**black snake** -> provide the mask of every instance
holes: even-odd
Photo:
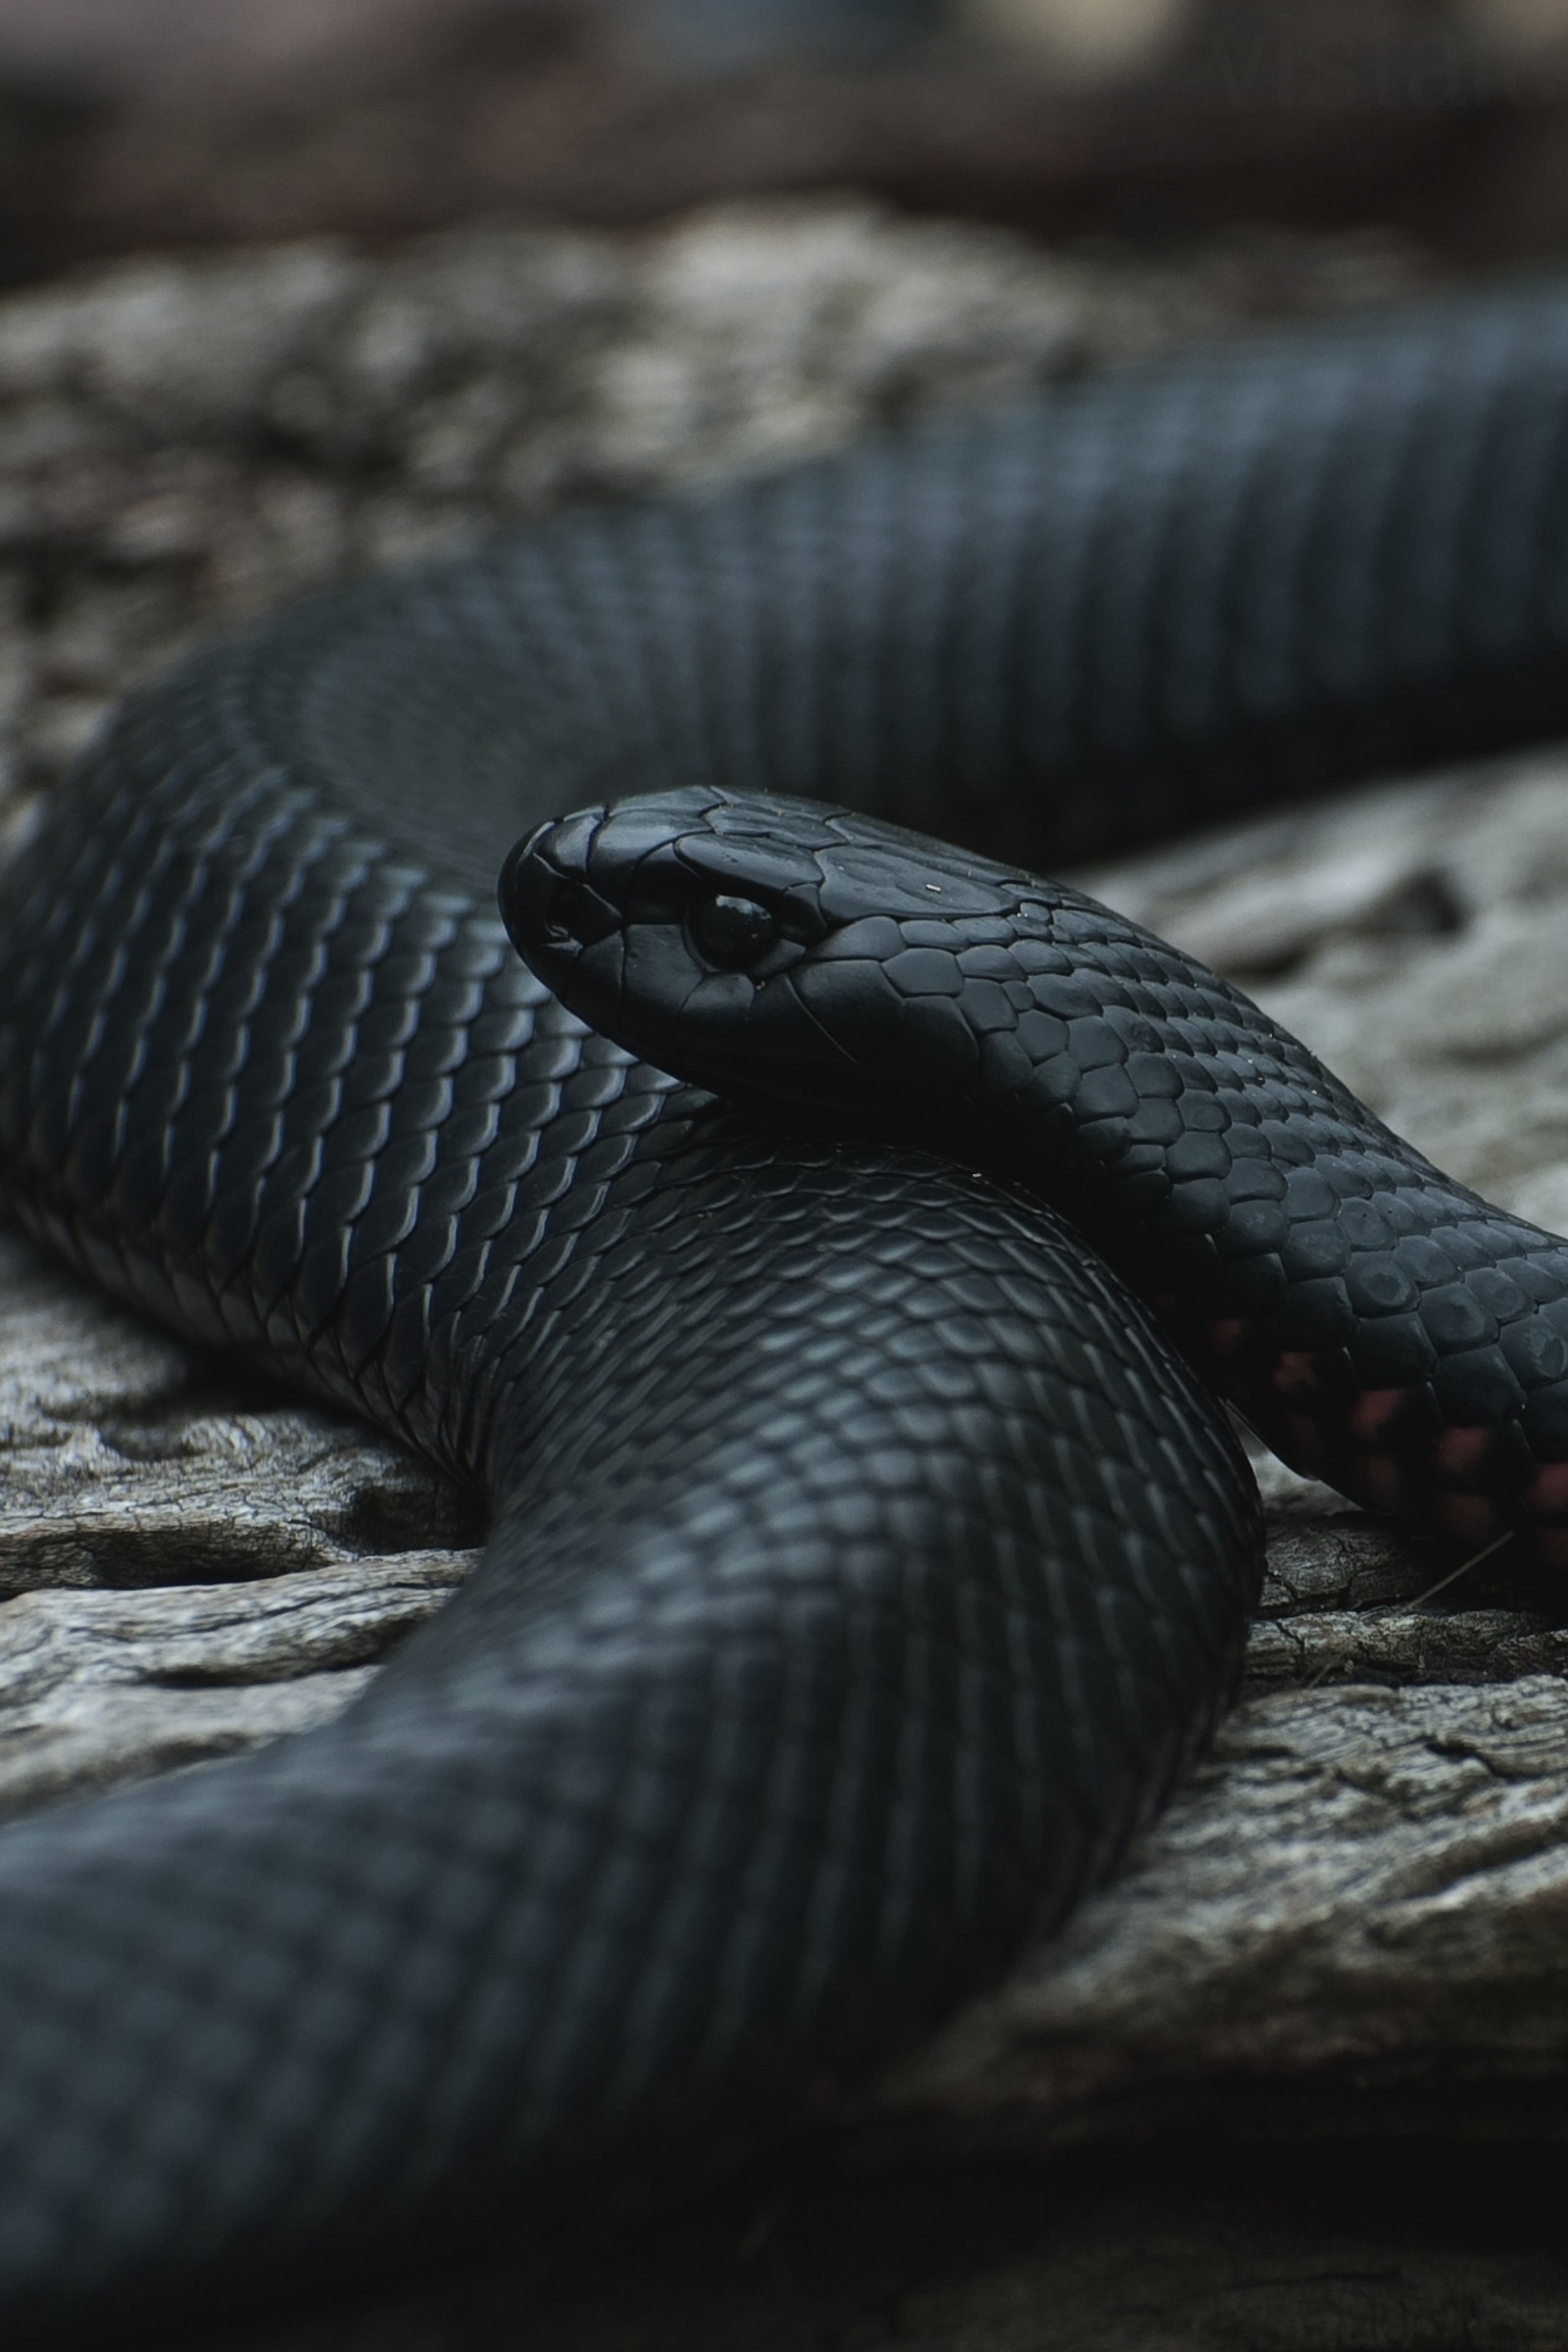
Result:
[[[0,886],[0,1176],[13,1212],[77,1265],[179,1330],[362,1412],[492,1498],[496,1526],[482,1572],[337,1723],[257,1753],[21,1824],[0,1837],[0,2316],[8,2335],[283,2283],[533,2212],[551,2189],[768,2114],[924,2029],[1108,1870],[1201,1738],[1233,1676],[1256,1574],[1256,1509],[1230,1437],[1158,1326],[1027,1183],[1055,1167],[1064,1203],[1146,1287],[1154,1309],[1285,1449],[1466,1540],[1517,1523],[1560,1562],[1568,1529],[1568,1252],[1441,1179],[1221,983],[1087,903],[1018,871],[1339,775],[1568,727],[1568,292],[1547,284],[1191,355],[713,494],[547,522],[448,564],[347,587],[202,650],[125,707]],[[745,1097],[771,1055],[783,1110],[723,1106],[582,1026],[515,957],[493,908],[500,856],[524,827],[638,789],[655,802],[548,830],[508,865],[507,913],[564,993],[695,1078]],[[961,836],[971,855],[913,848],[880,819]]]

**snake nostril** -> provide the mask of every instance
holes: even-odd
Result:
[[[560,945],[569,942],[585,946],[603,931],[604,923],[588,890],[580,883],[568,880],[559,884],[550,899],[545,921],[545,937],[550,943]]]

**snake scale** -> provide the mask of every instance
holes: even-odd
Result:
[[[1257,1576],[1256,1505],[1234,1443],[1172,1334],[1288,1453],[1465,1542],[1516,1525],[1557,1565],[1568,1543],[1568,1252],[1442,1180],[1222,983],[1032,869],[1351,773],[1568,729],[1568,287],[1540,282],[1167,359],[712,493],[547,520],[446,563],[346,586],[208,646],[127,702],[0,882],[0,1185],[24,1227],[166,1325],[368,1417],[490,1499],[494,1533],[473,1583],[328,1727],[0,1833],[0,2318],[8,2342],[152,2310],[214,2308],[528,2220],[555,2194],[754,2125],[921,2033],[1108,1872],[1203,1737],[1233,1679]],[[505,910],[541,973],[652,1059],[587,1026],[513,953],[494,897],[507,846],[568,809],[508,863]],[[1078,1227],[1145,1287],[1138,1305]]]

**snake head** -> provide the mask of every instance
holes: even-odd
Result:
[[[540,826],[514,849],[501,877],[500,910],[518,953],[564,1004],[596,1030],[674,1074],[733,1098],[906,1116],[912,1099],[978,1061],[976,1042],[944,989],[919,993],[900,984],[923,968],[907,952],[936,927],[953,948],[1017,909],[1019,884],[1003,870],[851,812],[785,798],[691,787],[594,808]]]

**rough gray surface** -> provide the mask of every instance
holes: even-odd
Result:
[[[1269,2157],[1279,2187],[1220,2148],[1179,2164],[1092,2152],[1157,2132],[1556,2134],[1568,2127],[1568,1726],[1563,1604],[1497,1555],[1451,1582],[1396,1537],[1271,1467],[1271,1574],[1241,1706],[1132,1869],[1054,1946],[836,2126],[816,2173],[601,2254],[268,2344],[369,2352],[527,2340],[549,2346],[772,2343],[1116,2347],[1557,2344],[1568,2337],[1568,2267],[1511,2212],[1457,2220],[1443,2187],[1395,2212],[1378,2164],[1335,2158],[1359,2190],[1319,2207],[1309,2143]],[[376,263],[322,245],[199,264],[157,261],[0,307],[0,657],[11,755],[11,829],[113,691],[196,630],[346,567],[462,538],[490,514],[766,460],[941,401],[978,398],[1268,307],[1271,284],[1298,309],[1410,281],[1399,255],[1360,243],[1221,252],[1195,273],[1059,265],[991,231],[901,225],[857,208],[713,216],[639,243],[485,228]],[[226,1750],[329,1714],[463,1573],[476,1530],[464,1502],[366,1434],[203,1363],[0,1238],[0,1813]],[[1272,818],[1091,879],[1102,894],[1231,970],[1452,1172],[1546,1223],[1568,1225],[1568,759],[1543,754],[1487,771],[1377,787],[1331,808]]]
[[[917,412],[1015,393],[1102,359],[1226,327],[1258,312],[1326,310],[1423,282],[1414,256],[1384,238],[1237,237],[1181,268],[1057,260],[1006,232],[959,223],[901,221],[870,204],[732,206],[640,238],[489,225],[430,238],[379,261],[328,240],[196,259],[154,257],[0,304],[0,746],[13,785],[50,780],[115,693],[194,636],[328,576],[460,543],[491,521],[568,497],[617,495],[828,446]]]

